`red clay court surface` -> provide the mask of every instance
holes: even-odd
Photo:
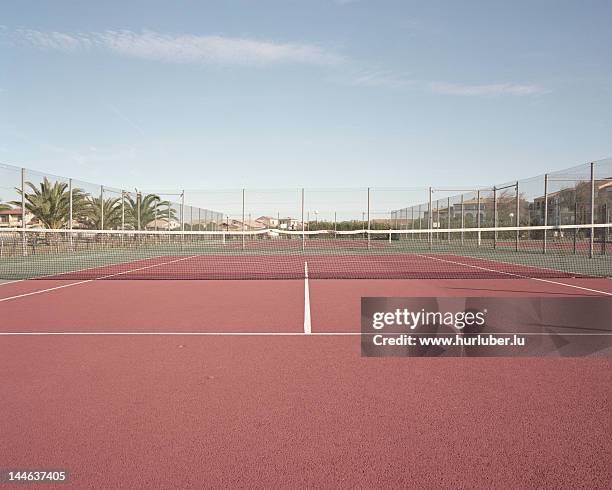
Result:
[[[16,334],[0,336],[0,467],[68,469],[71,483],[57,488],[355,487],[552,488],[610,488],[612,364],[611,358],[444,358],[380,359],[360,357],[359,308],[361,296],[537,296],[612,295],[610,279],[309,280],[311,334],[305,333],[305,280],[146,281],[50,280],[0,284],[0,332]]]

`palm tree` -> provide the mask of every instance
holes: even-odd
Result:
[[[87,199],[87,216],[86,221],[89,227],[93,229],[102,229],[102,221],[101,217],[103,217],[103,229],[112,229],[119,228],[122,223],[121,199],[119,198],[104,199],[101,207],[101,198],[88,196]]]
[[[126,196],[125,219],[133,228],[139,230],[146,229],[147,225],[153,222],[157,219],[162,219],[167,221],[176,219],[176,214],[175,210],[171,208],[171,203],[168,201],[162,201],[158,195],[154,194],[149,194],[143,195],[138,192],[135,199],[130,195]]]
[[[70,193],[67,183],[59,182],[50,182],[46,176],[43,181],[39,185],[39,187],[31,182],[26,182],[25,185],[32,192],[23,192],[18,187],[16,190],[19,195],[24,195],[25,204],[26,210],[35,216],[46,228],[55,229],[60,229],[65,227],[69,220],[70,208]],[[82,189],[72,189],[72,212],[73,220],[85,219],[87,207],[87,195]],[[21,200],[10,202],[16,206],[21,206]]]

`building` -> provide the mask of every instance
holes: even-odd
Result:
[[[22,208],[12,208],[10,209],[0,210],[0,227],[5,228],[17,228],[22,227]],[[34,218],[33,214],[26,212],[25,216],[26,222],[26,226],[32,226],[38,224],[38,220]]]

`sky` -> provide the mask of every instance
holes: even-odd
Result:
[[[506,182],[612,156],[612,29],[612,1],[496,1],[322,0],[130,1],[4,0],[0,5],[0,162],[124,188],[169,189],[390,186],[413,187],[428,185],[470,187]]]

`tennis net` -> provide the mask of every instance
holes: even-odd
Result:
[[[498,278],[612,277],[612,224],[583,225],[411,230],[293,231],[270,229],[255,231],[142,231],[100,230],[0,229],[0,280],[36,279],[203,279],[302,279],[308,270],[309,277],[317,279],[408,279],[445,278],[449,279]]]

